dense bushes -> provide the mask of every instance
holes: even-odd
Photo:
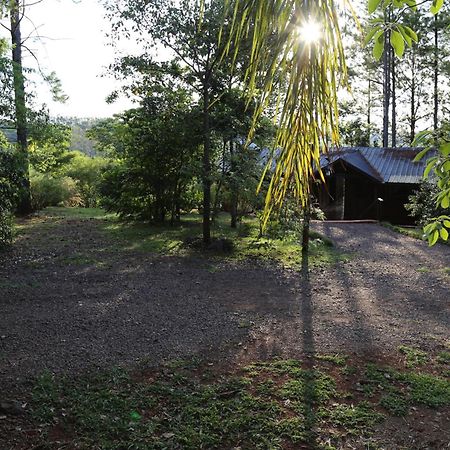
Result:
[[[429,181],[424,181],[416,192],[408,198],[408,202],[404,207],[409,211],[409,215],[415,219],[418,225],[423,226],[430,222],[433,219],[445,213],[445,210],[437,205],[436,200],[440,190],[435,182]]]
[[[59,206],[57,205],[70,206],[94,207],[99,205],[99,192],[98,187],[102,169],[105,165],[105,160],[102,158],[92,158],[79,152],[70,152],[70,157],[67,158],[67,163],[56,171],[51,171],[42,173],[33,169],[30,176],[33,210],[39,210],[48,206]]]
[[[76,181],[69,177],[63,176],[57,177],[47,174],[32,172],[30,177],[32,196],[32,205],[34,210],[39,210],[48,206],[82,206],[82,201],[77,189],[77,185]]]
[[[0,249],[11,243],[13,235],[12,220],[12,215],[14,208],[19,196],[20,188],[20,165],[16,154],[9,148],[4,140],[0,138]]]

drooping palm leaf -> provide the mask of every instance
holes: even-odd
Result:
[[[230,47],[237,53],[244,38],[252,41],[252,51],[246,74],[249,98],[257,98],[258,104],[255,114],[255,121],[268,105],[271,96],[278,96],[281,113],[277,114],[278,128],[273,154],[267,165],[265,175],[270,174],[270,183],[266,198],[264,224],[273,210],[281,206],[288,191],[292,191],[302,206],[308,205],[311,180],[316,172],[323,178],[320,169],[320,155],[327,152],[330,146],[339,144],[337,93],[339,86],[346,83],[346,68],[335,0],[234,0],[225,0],[231,27]],[[309,22],[319,23],[321,30],[320,40],[310,43],[302,34],[302,27]]]

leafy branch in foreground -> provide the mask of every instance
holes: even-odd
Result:
[[[424,146],[424,150],[419,153],[415,159],[417,161],[428,155],[433,155],[428,160],[424,174],[424,178],[428,178],[431,174],[435,177],[439,191],[436,197],[436,206],[450,211],[450,125],[446,123],[438,132],[424,131],[417,135],[413,145],[418,146]],[[424,228],[424,233],[431,247],[438,241],[439,237],[446,242],[449,238],[450,222],[450,215],[441,215],[433,219]]]

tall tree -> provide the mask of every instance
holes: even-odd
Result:
[[[224,13],[224,0],[209,0],[203,2],[203,9],[200,2],[193,0],[158,0],[154,1],[142,0],[107,1],[108,12],[113,24],[114,33],[119,36],[130,32],[129,25],[138,34],[137,38],[145,52],[138,60],[134,59],[134,68],[144,74],[142,62],[148,68],[153,67],[153,72],[170,71],[175,82],[193,89],[199,98],[199,107],[202,117],[202,175],[203,197],[203,239],[206,246],[211,242],[211,190],[214,161],[214,152],[212,115],[214,107],[230,84],[229,58],[224,58],[224,50],[227,43],[227,28],[222,28]],[[164,64],[152,62],[151,57],[155,45],[165,47],[172,54]],[[132,60],[124,58],[116,66],[121,70],[126,67],[130,70]],[[150,70],[145,74],[148,78]]]

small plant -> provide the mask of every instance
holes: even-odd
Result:
[[[427,355],[424,351],[414,348],[406,346],[400,346],[399,349],[400,352],[405,355],[406,359],[406,366],[410,368],[423,365],[427,363],[428,359]]]

